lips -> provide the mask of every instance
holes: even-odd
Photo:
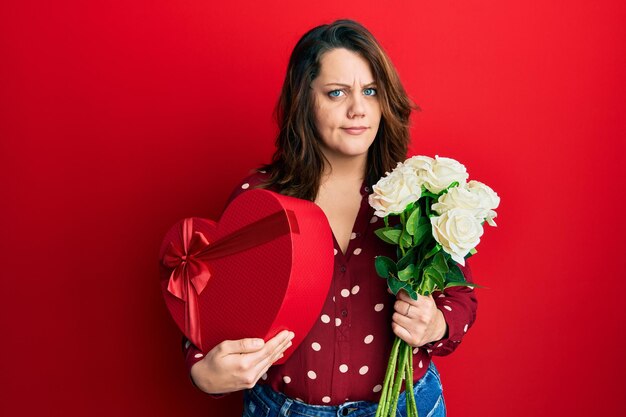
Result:
[[[342,128],[346,133],[353,135],[357,135],[361,134],[367,130],[368,130],[368,127],[360,126],[356,127],[352,127]]]

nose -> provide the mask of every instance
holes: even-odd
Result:
[[[352,94],[352,99],[348,108],[348,118],[353,119],[351,118],[361,117],[365,116],[365,98],[360,92],[356,92]]]

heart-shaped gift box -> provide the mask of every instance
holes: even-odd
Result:
[[[230,203],[218,222],[199,218],[187,218],[174,225],[165,236],[160,250],[161,268],[161,285],[166,304],[177,325],[189,339],[205,353],[223,341],[254,337],[262,338],[266,341],[285,329],[295,332],[293,344],[276,363],[284,363],[305,337],[318,318],[327,296],[332,278],[334,258],[332,233],[326,217],[320,208],[312,202],[283,195],[267,190],[256,189],[244,192]]]

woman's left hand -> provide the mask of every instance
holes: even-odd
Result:
[[[397,299],[394,305],[395,312],[392,317],[392,329],[395,334],[410,345],[414,347],[419,347],[431,342],[442,339],[445,335],[448,328],[443,314],[437,307],[432,295],[426,296],[418,295],[417,300],[413,300],[404,290],[400,290],[396,297]]]

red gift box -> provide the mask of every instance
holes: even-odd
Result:
[[[205,353],[223,341],[254,337],[262,338],[266,341],[285,329],[296,332],[292,346],[276,364],[284,363],[302,341],[318,318],[327,296],[332,278],[334,258],[332,233],[326,217],[320,208],[312,202],[282,195],[271,191],[255,189],[243,193],[230,203],[218,223],[200,218],[187,218],[173,226],[166,235],[160,249],[161,269],[161,285],[166,304],[177,325],[189,339]]]

